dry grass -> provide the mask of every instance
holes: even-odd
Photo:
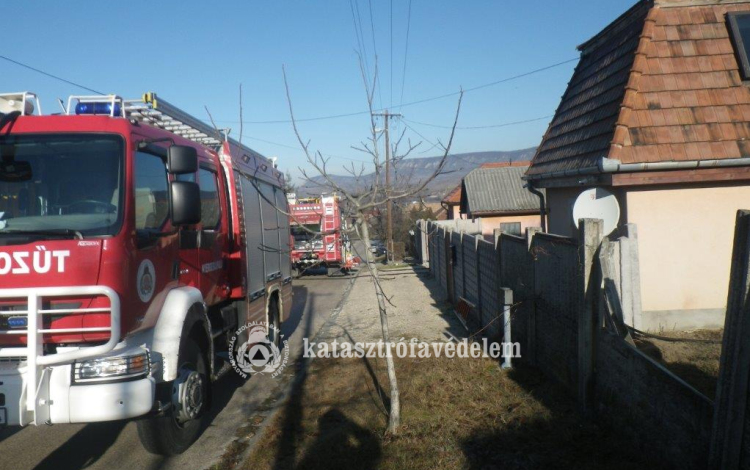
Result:
[[[378,387],[387,388],[383,361],[366,363],[363,359],[315,359],[306,379],[298,383],[288,403],[268,429],[242,469],[335,469],[339,468],[428,469],[492,468],[515,469],[548,468],[649,468],[655,464],[627,442],[617,438],[592,423],[582,420],[564,391],[542,378],[536,371],[522,368],[507,372],[500,371],[495,362],[484,359],[397,359],[397,368],[402,394],[402,427],[396,436],[383,436],[387,418]]]
[[[658,335],[676,339],[700,340],[708,342],[668,341],[647,337],[637,337],[635,341],[640,350],[658,361],[675,374],[690,384],[710,399],[714,400],[719,372],[719,366],[722,344],[723,330],[694,330],[696,331],[670,332],[662,332]]]

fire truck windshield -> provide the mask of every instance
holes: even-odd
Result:
[[[289,228],[294,239],[294,249],[299,250],[322,249],[323,245],[320,233],[320,224],[306,224],[302,226],[294,224]]]
[[[122,219],[123,155],[123,138],[115,136],[91,135],[46,135],[34,134],[0,136],[0,245],[4,234],[33,235],[44,237],[58,237],[68,234],[83,236],[115,235],[120,227]]]

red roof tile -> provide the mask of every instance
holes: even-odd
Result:
[[[750,11],[750,2],[690,6],[682,2],[642,0],[596,36],[580,47],[581,59],[527,174],[540,175],[594,167],[601,158],[616,158],[625,163],[734,158],[750,155],[750,145],[744,140],[750,138],[750,90],[743,85],[725,19],[727,11]]]
[[[461,183],[445,196],[442,201],[444,203],[447,205],[459,205],[461,200],[462,183]]]

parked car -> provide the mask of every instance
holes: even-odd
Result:
[[[370,252],[374,254],[376,255],[374,256],[382,256],[386,254],[386,248],[383,242],[379,240],[371,240],[370,248]]]

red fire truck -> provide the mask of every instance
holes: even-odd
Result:
[[[297,198],[295,194],[288,194],[289,201],[293,272],[295,277],[307,272],[316,267],[326,268],[328,276],[347,270],[351,264],[346,236],[342,235],[342,216],[340,210],[338,197],[334,194],[317,197]]]
[[[38,98],[32,93],[0,94],[0,425],[87,423],[140,417],[138,428],[143,445],[153,453],[172,454],[184,451],[197,437],[211,400],[212,382],[231,369],[228,346],[239,327],[254,321],[266,327],[268,343],[279,344],[280,324],[289,316],[292,298],[289,232],[282,173],[266,158],[151,93],[138,100],[124,100],[117,96],[71,97],[63,115],[40,115]]]

